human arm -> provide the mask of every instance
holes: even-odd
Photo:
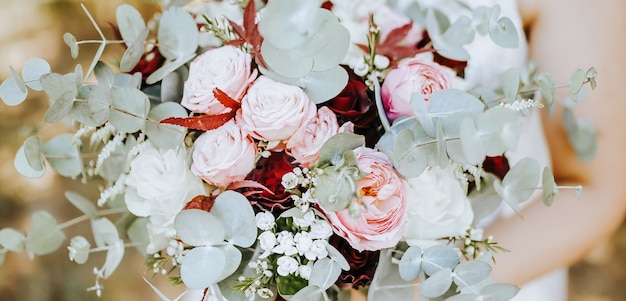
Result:
[[[626,22],[623,17],[626,12],[626,2],[618,0],[608,0],[593,4],[580,0],[519,0],[523,16],[530,29],[529,42],[530,59],[539,63],[541,69],[549,72],[557,85],[566,84],[572,71],[578,68],[596,67],[598,74],[598,88],[588,93],[575,109],[576,115],[592,119],[597,133],[597,152],[592,161],[580,162],[569,145],[562,123],[560,108],[556,108],[554,116],[544,119],[545,131],[552,156],[554,174],[558,185],[584,185],[583,198],[578,200],[573,192],[562,189],[551,207],[547,208],[538,200],[521,211],[523,218],[515,216],[497,221],[487,232],[495,237],[499,244],[512,252],[497,254],[493,274],[497,281],[522,284],[558,268],[573,264],[618,227],[623,219],[626,207],[626,157],[622,154],[626,146],[626,125],[624,92],[626,75]],[[556,99],[562,99],[565,89],[558,89]]]

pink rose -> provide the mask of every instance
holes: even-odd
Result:
[[[316,106],[307,96],[301,88],[275,81],[267,77],[260,76],[249,89],[242,101],[241,108],[237,111],[236,118],[238,124],[253,137],[260,140],[277,144],[288,141],[299,129],[303,127],[316,116]]]
[[[192,156],[192,161],[191,170],[195,175],[200,177],[210,184],[220,187],[224,187],[234,182],[243,180],[246,176],[254,167],[256,152],[256,146],[251,138],[244,134],[234,121],[230,121],[219,128],[205,132],[196,139]]]
[[[287,152],[295,159],[294,163],[297,163],[303,167],[308,167],[319,160],[321,146],[331,137],[339,132],[339,127],[336,116],[329,108],[324,106],[318,110],[316,118],[309,121],[309,123],[290,138],[286,145]]]
[[[395,246],[403,236],[406,216],[406,196],[408,189],[408,185],[397,173],[393,168],[392,164],[385,154],[369,148],[361,147],[354,150],[357,157],[359,168],[368,175],[357,183],[357,190],[361,197],[360,204],[363,209],[360,217],[353,219],[347,209],[335,212],[330,212],[326,214],[336,234],[346,239],[354,249],[361,251],[366,250],[372,251]]]
[[[423,96],[424,101],[428,101],[431,95],[437,91],[451,87],[453,79],[453,75],[449,69],[447,69],[436,63],[415,58],[400,62],[397,68],[390,71],[386,77],[381,88],[381,96],[385,110],[390,121],[392,121],[401,116],[413,116],[410,100],[413,93],[418,92]]]
[[[214,115],[225,112],[225,107],[214,97],[213,90],[217,87],[235,100],[239,101],[245,92],[249,85],[253,82],[257,75],[257,70],[252,71],[251,64],[251,56],[235,47],[229,46],[225,46],[206,51],[191,62],[188,79],[185,83],[181,104],[185,107],[194,112]]]

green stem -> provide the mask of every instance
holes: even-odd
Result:
[[[75,218],[65,222],[57,226],[58,230],[62,230],[69,227],[90,219],[90,217],[86,215],[82,215]],[[127,212],[127,208],[111,208],[113,209],[108,209],[99,211],[97,212],[98,216],[102,216],[107,215],[123,213]]]

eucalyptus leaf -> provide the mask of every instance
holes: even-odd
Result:
[[[569,142],[574,149],[579,159],[586,161],[591,159],[595,155],[596,149],[596,134],[595,129],[591,120],[585,119],[577,120],[572,109],[565,107],[563,113],[563,121],[564,127],[567,133]]]
[[[66,101],[70,98],[72,99],[77,96],[78,92],[76,85],[76,83],[69,78],[56,73],[48,73],[50,74],[45,74],[40,77],[40,82],[45,92],[49,97],[53,103],[62,98]]]
[[[312,71],[314,63],[313,58],[300,56],[298,52],[294,51],[288,51],[280,50],[270,43],[263,43],[262,46],[261,51],[264,61],[271,70],[282,76],[290,78],[302,78],[310,72]]]
[[[493,42],[502,47],[507,48],[517,48],[519,45],[519,38],[517,30],[515,25],[512,20],[507,17],[503,17],[499,18],[501,10],[500,5],[495,5],[492,9],[490,19],[488,31],[489,31],[489,36]]]
[[[425,249],[422,256],[423,260],[422,267],[427,275],[432,275],[444,268],[454,269],[457,265],[459,261],[459,255],[452,247],[444,245],[438,245]]]
[[[464,91],[456,89],[449,88],[436,91],[431,97],[428,102],[431,116],[444,119],[448,117],[452,116],[456,113],[467,113],[480,114],[484,109],[483,103],[476,97]]]
[[[578,101],[578,95],[586,79],[586,74],[582,69],[578,69],[574,71],[570,77],[568,93],[569,98],[575,101]]]
[[[188,210],[184,210],[178,213],[175,219],[174,225],[179,238],[184,242],[190,245],[195,246],[216,245],[224,242],[226,231],[221,221],[214,215],[205,211],[197,209],[192,209]]]
[[[72,58],[75,59],[78,57],[79,53],[79,46],[75,37],[75,36],[68,32],[67,32],[63,34],[63,39],[65,43],[70,49]]]
[[[520,288],[511,284],[503,284],[497,283],[486,286],[480,291],[480,295],[482,296],[484,300],[509,300],[513,298],[519,292]]]
[[[182,99],[183,93],[184,81],[183,77],[180,72],[174,72],[164,77],[161,83],[161,102],[178,102]]]
[[[47,74],[51,72],[51,68],[47,61],[43,59],[39,58],[31,58],[25,62],[24,66],[22,70],[22,75],[25,82],[27,86],[36,91],[44,90],[40,83],[39,80],[42,75]]]
[[[22,91],[19,87],[15,78],[13,77],[9,77],[4,80],[0,86],[0,97],[6,105],[11,106],[15,106],[21,104],[26,98],[28,94],[27,91]]]
[[[57,250],[62,244],[65,238],[64,233],[58,228],[58,224],[55,218],[47,212],[43,211],[37,211],[32,214],[32,219],[34,227],[27,233],[25,245],[29,252],[35,255],[44,255],[49,254]]]
[[[452,276],[452,272],[449,267],[445,267],[438,271],[421,283],[420,288],[420,295],[429,298],[435,298],[440,296],[444,294],[450,287],[453,281]]]
[[[324,169],[323,173],[318,176],[316,193],[315,197],[322,208],[327,211],[334,212],[343,210],[349,207],[353,200],[357,197],[355,192],[356,182],[361,178],[358,178],[358,168],[354,167],[343,167],[339,168],[329,167]],[[350,171],[356,169],[356,171],[352,172]]]
[[[478,135],[474,121],[470,118],[465,118],[461,121],[460,134],[460,141],[463,151],[464,156],[469,164],[475,165],[479,164],[483,162],[486,155],[486,151],[481,139]]]
[[[497,182],[494,183],[494,187],[496,191],[515,211],[519,211],[519,204],[528,199],[537,187],[539,179],[540,168],[538,162],[530,157],[526,157],[514,165],[505,176],[501,185]]]
[[[411,94],[410,100],[412,111],[421,125],[423,129],[426,133],[432,137],[436,136],[435,135],[435,123],[433,119],[429,113],[428,103],[424,100],[422,94],[417,92]]]
[[[132,244],[136,245],[136,249],[142,254],[147,254],[147,247],[150,240],[148,229],[149,219],[150,218],[142,217],[140,218],[136,218],[127,229],[126,233],[129,239]]]
[[[541,95],[547,106],[551,106],[553,102],[555,93],[555,85],[549,73],[543,71],[537,78],[537,83],[539,86]]]
[[[412,281],[417,278],[420,274],[422,270],[422,251],[419,247],[415,246],[410,246],[404,253],[400,261],[399,267],[399,271],[402,278],[407,281]]]
[[[203,289],[220,281],[226,264],[226,258],[224,253],[219,248],[207,246],[193,248],[188,251],[183,258],[180,267],[180,273],[182,280],[189,289]],[[202,229],[206,231],[210,229]]]
[[[446,149],[446,136],[443,127],[443,123],[441,119],[437,119],[436,124],[436,137],[437,157],[438,165],[443,168],[447,166],[449,159],[448,153]]]
[[[33,170],[37,171],[41,171],[45,170],[45,164],[43,160],[44,159],[43,152],[43,148],[41,140],[37,135],[30,137],[26,139],[23,145],[24,154],[29,165]]]
[[[251,205],[246,197],[240,193],[230,190],[223,192],[217,197],[210,213],[216,216],[222,223],[224,230],[224,239],[240,247],[250,247],[256,241],[257,233],[255,214]]]
[[[96,208],[93,203],[86,198],[80,194],[76,192],[68,190],[69,191],[65,191],[65,196],[70,202],[75,207],[91,219],[93,220],[98,218],[98,213]]]
[[[188,57],[196,52],[198,45],[198,27],[192,16],[185,10],[179,7],[169,7],[161,16],[159,25],[158,34],[159,51],[167,60],[179,60]]]
[[[348,262],[345,258],[336,248],[331,245],[327,243],[326,248],[328,253],[328,257],[338,264],[341,269],[345,271],[349,271],[350,267]]]
[[[35,169],[29,164],[25,153],[24,146],[20,146],[14,158],[14,166],[17,172],[23,176],[29,178],[39,178],[43,176],[45,172],[45,164],[43,169],[37,170]]]
[[[83,72],[81,64],[77,64],[75,67],[74,72],[74,79],[76,86],[79,91],[79,95],[80,93],[80,91],[83,86]]]
[[[293,301],[318,301],[329,300],[325,296],[325,291],[319,287],[314,285],[310,285],[301,289],[294,295],[288,300]]]
[[[73,105],[74,101],[75,93],[70,91],[67,91],[54,101],[52,103],[50,107],[44,116],[44,120],[49,123],[53,123],[57,122],[70,115]]]
[[[472,20],[466,16],[461,16],[455,20],[445,32],[442,36],[442,38],[448,41],[453,41],[459,45],[463,45],[468,44],[474,40],[475,32],[471,24]]]
[[[397,171],[406,177],[417,177],[427,168],[428,164],[427,156],[425,152],[428,149],[419,145],[412,131],[408,129],[406,129],[399,132],[396,138],[394,146],[393,164]]]
[[[45,158],[55,171],[65,177],[74,177],[80,174],[83,169],[82,159],[77,147],[73,142],[74,136],[68,133],[64,133],[55,137],[46,143],[43,150]]]
[[[317,104],[319,104],[332,98],[339,94],[345,87],[348,81],[348,75],[344,68],[338,66],[322,71],[314,71],[310,72],[300,80],[304,85],[303,91],[306,93],[310,100]]]
[[[236,247],[230,244],[226,244],[218,247],[223,253],[225,258],[224,268],[220,277],[219,281],[220,281],[230,276],[237,271],[242,259],[242,254],[240,250]]]
[[[79,264],[84,264],[88,260],[90,248],[90,243],[82,236],[75,236],[70,240],[69,253],[70,260],[75,262]]]
[[[519,69],[515,68],[507,69],[503,75],[503,91],[505,95],[507,102],[511,103],[514,102],[518,94],[520,86],[520,73]]]
[[[309,280],[309,285],[314,285],[319,287],[325,290],[331,287],[336,281],[341,273],[341,269],[337,263],[332,260],[328,258],[319,259],[314,263]]]
[[[166,62],[165,64],[155,71],[146,79],[146,83],[150,85],[156,83],[164,78],[168,75],[176,70],[182,66],[195,57],[195,54],[192,53],[184,57],[179,58],[175,60]]]
[[[92,111],[88,103],[82,102],[74,102],[70,112],[71,117],[78,122],[85,125],[96,127],[103,125],[108,119],[109,114],[109,110],[102,111],[96,112]]]
[[[123,72],[128,72],[132,71],[141,59],[144,53],[144,45],[150,31],[148,27],[145,27],[139,34],[134,41],[130,44],[124,53],[120,61],[120,70]]]
[[[556,185],[554,177],[550,168],[546,166],[543,171],[542,176],[542,195],[543,201],[546,206],[552,206],[554,196],[558,194],[558,189]]]
[[[129,133],[133,133],[143,128],[150,108],[150,104],[146,95],[139,90],[128,87],[122,87],[118,88],[113,88],[110,93],[112,105],[110,109],[109,122],[114,125],[116,129]]]
[[[27,93],[27,88],[25,83],[21,76],[12,68],[14,67],[9,66],[9,69],[15,81],[17,86],[20,90],[23,93]]]
[[[98,61],[95,66],[94,70],[94,74],[99,84],[100,85],[104,85],[110,87],[114,86],[113,85],[114,79],[114,75],[112,69],[105,63],[101,61]]]
[[[338,133],[327,140],[323,145],[320,151],[320,157],[317,165],[320,166],[327,164],[338,165],[342,158],[344,153],[365,145],[365,139],[363,136],[351,133]]]
[[[467,287],[472,286],[482,281],[488,277],[492,269],[490,265],[484,261],[476,260],[461,262],[454,270],[454,282],[460,287]]]
[[[139,37],[146,27],[145,22],[140,12],[131,5],[127,4],[122,4],[117,7],[116,12],[116,22],[123,40],[128,47]]]
[[[26,247],[25,245],[26,237],[23,233],[12,228],[4,228],[0,230],[0,246],[3,248],[11,251],[20,253],[24,251]]]
[[[158,122],[169,117],[187,117],[187,112],[180,104],[173,102],[165,102],[153,107],[148,115],[148,121],[145,127],[145,133],[153,144],[162,148],[175,148],[181,146],[186,132],[186,128],[180,126],[169,124],[162,124]]]

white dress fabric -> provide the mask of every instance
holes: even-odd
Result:
[[[520,47],[513,49],[504,49],[496,45],[487,37],[477,35],[475,40],[466,47],[471,57],[470,62],[465,71],[466,80],[471,85],[496,86],[500,84],[500,79],[503,72],[512,67],[524,67],[527,62],[527,45],[516,0],[417,0],[425,6],[434,6],[447,14],[453,20],[460,15],[470,13],[459,1],[470,7],[499,5],[502,10],[502,15],[510,18],[517,27],[520,38]],[[542,129],[540,114],[536,111],[527,117],[524,130],[516,151],[507,153],[511,166],[524,157],[531,157],[537,160],[541,166],[550,166],[550,158],[545,136]],[[567,269],[561,269],[544,276],[524,285],[513,301],[567,301]],[[507,206],[503,206],[502,214],[506,215],[515,214]],[[540,193],[536,193],[530,202],[540,200]]]

